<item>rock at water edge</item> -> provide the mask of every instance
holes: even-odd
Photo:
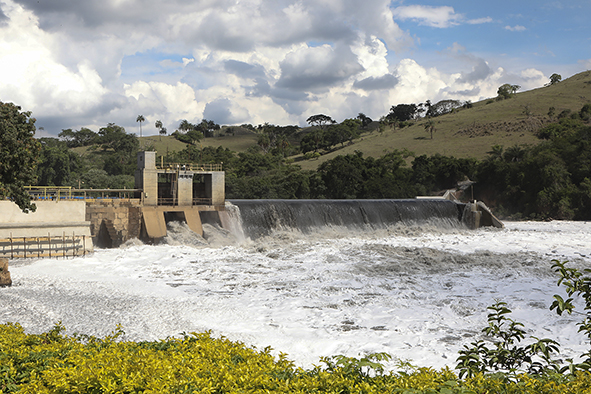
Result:
[[[4,258],[0,258],[0,287],[4,287],[11,286],[12,284],[10,273],[8,270],[8,259]]]

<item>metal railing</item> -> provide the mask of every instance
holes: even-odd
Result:
[[[11,237],[0,240],[0,257],[7,257],[12,259],[19,258],[64,257],[75,257],[87,254],[86,242],[92,242],[90,238],[84,235],[78,235],[66,236],[65,231],[62,236],[53,236],[49,233],[47,236],[31,237]]]
[[[113,198],[134,198],[135,192],[142,192],[142,189],[77,189],[70,186],[26,186],[25,188],[31,196],[33,200],[79,200]]]
[[[178,205],[178,199],[174,198],[158,198],[158,205],[170,206],[174,206]],[[195,205],[212,205],[212,199],[210,198],[193,198],[192,200],[192,204]]]
[[[72,186],[25,186],[25,188],[34,200],[35,199],[39,200],[46,199],[68,199],[72,198]]]
[[[157,169],[164,170],[171,170],[176,171],[178,170],[198,172],[203,172],[222,171],[223,164],[217,164],[205,163],[201,164],[195,163],[162,163],[157,165]]]

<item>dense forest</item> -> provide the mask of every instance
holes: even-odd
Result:
[[[440,155],[417,155],[405,150],[392,150],[378,158],[366,157],[360,152],[338,156],[319,165],[317,170],[303,170],[289,157],[295,153],[313,154],[347,144],[364,133],[383,127],[384,121],[403,127],[412,119],[420,108],[416,106],[396,106],[378,125],[363,115],[337,123],[323,114],[308,119],[312,126],[304,132],[296,126],[244,125],[258,134],[258,143],[247,150],[239,153],[220,147],[200,147],[196,144],[204,135],[198,129],[204,125],[183,124],[174,136],[180,140],[191,139],[184,149],[166,154],[163,160],[170,163],[181,162],[222,163],[226,174],[226,198],[265,199],[339,199],[412,198],[418,195],[436,195],[447,189],[456,189],[459,181],[473,185],[464,192],[464,199],[474,198],[486,202],[499,216],[520,219],[562,219],[591,220],[591,105],[587,104],[577,112],[564,111],[536,133],[541,142],[533,146],[492,146],[487,158],[481,160]],[[140,139],[114,124],[109,124],[96,132],[84,128],[78,131],[63,130],[59,138],[40,138],[42,146],[38,171],[38,185],[67,185],[86,188],[133,188],[136,152],[140,149]],[[85,146],[93,154],[80,155],[70,148]],[[454,109],[462,103],[445,103],[435,107]],[[149,151],[152,146],[142,146]]]

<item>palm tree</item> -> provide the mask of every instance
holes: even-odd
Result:
[[[159,128],[160,136],[160,141],[161,139],[162,132],[163,128],[163,125],[161,121],[159,120],[158,119],[155,123],[155,126],[158,130]]]
[[[182,131],[187,132],[195,127],[189,122],[185,119],[183,119],[180,123],[178,129]]]
[[[426,131],[430,132],[430,136],[432,140],[433,138],[433,132],[436,130],[434,121],[431,119],[429,119],[426,123],[424,127]]]
[[[140,139],[142,136],[142,122],[146,121],[145,120],[144,116],[142,115],[138,115],[137,120],[136,118],[136,122],[139,122],[140,124]]]

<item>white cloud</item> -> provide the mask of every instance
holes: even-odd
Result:
[[[191,121],[196,119],[200,119],[204,108],[204,104],[197,102],[194,90],[188,85],[180,82],[174,85],[158,82],[149,82],[139,81],[131,85],[124,85],[125,95],[138,113],[142,114],[153,123],[156,119],[161,120],[166,127],[175,127],[178,120],[187,119]]]
[[[324,45],[319,47],[303,47],[294,52],[288,53],[281,65],[281,76],[277,83],[278,87],[302,91],[321,91],[327,88],[343,82],[347,80],[351,77],[363,71],[363,67],[359,63],[356,56],[352,53],[350,49],[342,46],[334,48],[328,45]]]
[[[494,55],[471,54],[461,45],[455,44],[447,51],[424,54],[412,42],[421,42],[421,37],[400,29],[395,20],[413,20],[422,25],[443,28],[461,24],[481,24],[493,22],[490,17],[468,19],[454,8],[415,5],[391,7],[392,0],[365,0],[361,6],[358,0],[195,0],[169,0],[164,8],[161,2],[146,0],[141,7],[129,6],[131,0],[106,0],[102,2],[88,2],[20,0],[0,0],[0,8],[4,16],[0,21],[0,100],[13,101],[33,112],[47,132],[56,135],[60,128],[101,127],[111,121],[133,130],[137,128],[136,116],[143,113],[151,125],[158,118],[172,131],[182,118],[196,123],[206,116],[217,116],[216,122],[303,124],[311,113],[326,113],[340,120],[363,112],[377,120],[395,103],[458,98],[475,100],[486,95],[494,95],[499,85],[507,81],[527,86],[538,83],[541,78],[537,72],[513,66],[510,73],[495,65]],[[146,127],[145,134],[158,132],[152,127]],[[591,61],[580,61],[581,65],[591,67]]]
[[[579,60],[578,62],[581,66],[587,70],[590,70],[591,68],[591,59],[588,59],[584,60]]]
[[[509,25],[505,26],[505,28],[506,30],[518,32],[525,31],[526,29],[524,26],[520,25],[510,26]]]
[[[173,61],[169,59],[166,59],[160,62],[159,64],[165,68],[183,68],[187,66],[189,64],[195,61],[195,59],[193,58],[182,58],[182,62]]]
[[[490,17],[482,17],[484,18],[480,18],[468,20],[467,19],[466,23],[471,24],[480,24],[489,23],[493,22],[493,19]]]
[[[459,73],[458,82],[467,82],[472,83],[486,79],[493,72],[489,65],[485,60],[467,52],[466,48],[455,42],[447,51],[451,57],[457,59],[462,63],[471,67],[471,72],[465,72],[463,71]]]
[[[456,14],[454,8],[449,6],[434,7],[430,6],[414,5],[402,6],[394,8],[392,12],[395,18],[403,20],[411,19],[419,22],[419,24],[440,28],[445,28],[456,25],[463,19],[463,15],[459,14]]]
[[[36,27],[36,17],[18,5],[10,4],[2,9],[11,20],[4,27],[0,27],[0,51],[2,58],[0,65],[0,99],[12,101],[25,108],[33,108],[38,116],[67,116],[85,113],[101,103],[102,98],[107,92],[98,73],[89,61],[82,61],[70,68],[60,63],[55,57],[53,51],[59,44],[55,41],[60,38],[47,33]]]
[[[359,42],[351,47],[352,52],[356,55],[359,63],[363,67],[364,71],[359,76],[359,78],[378,77],[385,75],[389,73],[389,66],[387,58],[388,51],[384,43],[375,36],[372,36],[367,39]]]
[[[522,79],[521,85],[523,90],[527,90],[538,87],[542,86],[548,82],[548,77],[541,71],[534,68],[529,68],[521,71],[520,75]]]

